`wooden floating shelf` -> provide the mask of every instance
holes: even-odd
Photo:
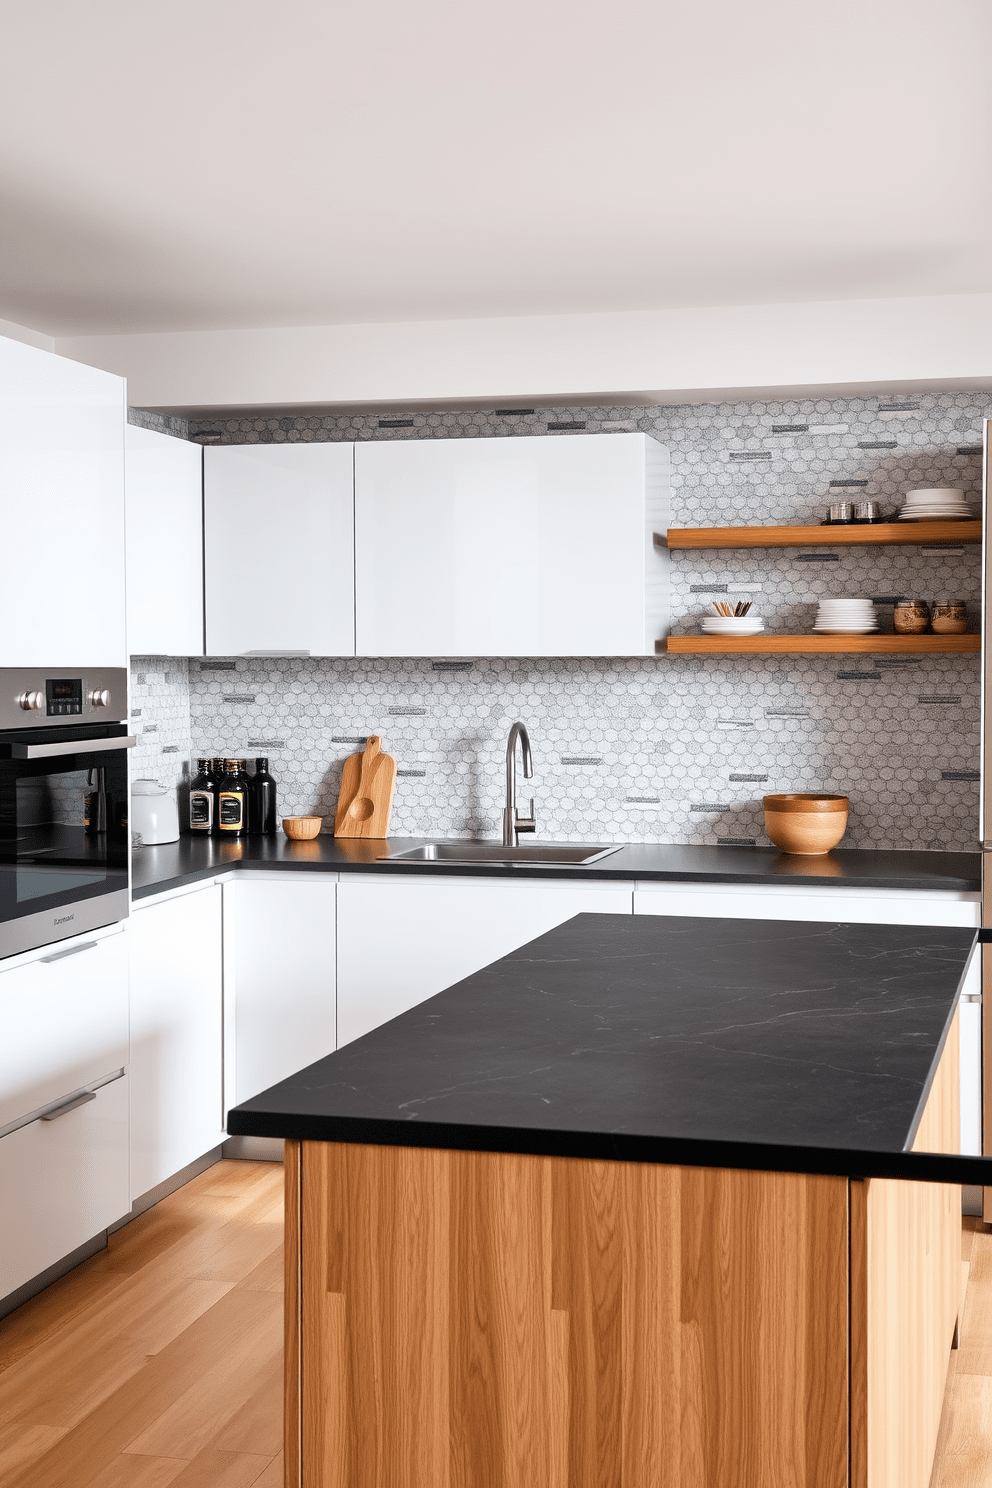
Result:
[[[705,635],[673,636],[657,643],[657,651],[668,654],[829,654],[833,653],[916,654],[940,655],[978,653],[982,644],[979,632],[955,635],[795,635],[713,636]]]
[[[954,545],[979,544],[982,538],[982,524],[980,520],[952,521],[895,522],[872,525],[673,528],[668,530],[667,541],[669,549],[697,549],[775,547],[839,547],[869,545],[916,545],[938,543]]]

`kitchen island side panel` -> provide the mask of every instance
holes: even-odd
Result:
[[[851,1488],[928,1488],[938,1437],[951,1350],[962,1302],[960,1189],[955,1185],[876,1179],[851,1183]],[[959,1152],[960,1009],[954,1016],[913,1145],[913,1151]]]
[[[739,1488],[740,1483],[837,1488],[848,1483],[848,1182],[839,1178],[456,1151],[306,1142],[302,1143],[302,1488],[358,1488],[396,1481],[408,1488],[529,1488],[543,1482],[558,1488]],[[287,1451],[292,1458],[301,1424],[287,1417]]]

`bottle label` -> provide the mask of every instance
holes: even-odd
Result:
[[[242,792],[221,791],[219,795],[218,811],[219,819],[219,826],[221,830],[240,830],[244,824],[244,796]]]
[[[212,825],[213,811],[213,797],[210,791],[190,791],[190,825],[192,830],[209,831]]]

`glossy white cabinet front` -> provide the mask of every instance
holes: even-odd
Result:
[[[128,1065],[128,939],[122,927],[117,927],[0,962],[0,1129],[61,1098]]]
[[[369,442],[355,444],[356,642],[359,656],[547,656],[652,655],[667,626],[667,553],[654,546],[653,533],[667,531],[669,456],[664,447],[644,434]]]
[[[24,1284],[122,1218],[130,1208],[128,1138],[128,967],[126,930],[118,926],[0,963],[0,1223],[0,1299]]]
[[[224,1076],[227,1107],[246,1100],[334,1050],[335,1044],[335,957],[336,883],[330,875],[243,873],[235,882],[224,884],[224,932],[226,997],[234,1029],[227,1028],[228,1067]]]
[[[95,1089],[92,1099],[50,1119],[38,1119],[0,1139],[0,1299],[37,1276],[125,1216],[130,1208],[128,1173],[128,1076],[124,1074]]]
[[[353,446],[348,442],[301,445],[219,446],[204,449],[204,505],[206,645],[207,655],[308,653],[313,655],[354,656]]]
[[[137,902],[129,926],[131,949],[131,1180],[133,1197],[140,1197],[219,1144],[224,1138],[222,1033],[223,1027],[222,886],[212,884],[152,902]]]
[[[75,668],[125,665],[124,471],[125,385],[121,377],[0,337],[0,505],[5,563],[0,592],[0,665]]]
[[[198,444],[128,424],[125,439],[127,591],[127,634],[129,654],[145,656],[195,656],[203,653],[202,451]]]
[[[352,1041],[581,912],[631,914],[631,884],[487,880],[483,879],[352,876],[341,878],[338,893],[338,1047]]]

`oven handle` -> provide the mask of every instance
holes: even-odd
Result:
[[[134,748],[137,741],[135,736],[116,736],[109,738],[72,741],[53,744],[30,744],[12,743],[10,746],[12,758],[30,760]]]

